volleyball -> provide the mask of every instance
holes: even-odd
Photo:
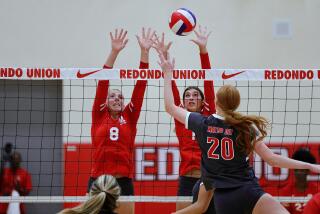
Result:
[[[169,21],[169,26],[172,31],[177,35],[181,36],[185,36],[191,33],[194,29],[196,25],[196,18],[194,14],[189,10],[185,8],[179,8],[172,13],[170,18]]]

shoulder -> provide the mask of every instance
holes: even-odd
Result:
[[[30,174],[26,169],[22,168],[20,168],[20,172],[21,174],[30,175]]]
[[[186,117],[189,122],[196,121],[201,122],[199,121],[205,122],[203,121],[207,120],[208,116],[203,115],[197,112],[188,112]]]
[[[221,116],[216,114],[212,114],[206,117],[206,123],[210,124],[211,125],[225,124],[224,119],[225,121],[224,117]]]
[[[26,178],[31,177],[31,175],[27,170],[23,168],[19,168],[17,172],[16,171],[16,175],[22,177]]]

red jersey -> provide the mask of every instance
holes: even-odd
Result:
[[[201,152],[198,144],[192,131],[186,129],[184,125],[175,119],[175,127],[176,133],[179,143],[179,147],[181,159],[179,170],[179,174],[180,176],[184,175],[192,170],[200,169],[201,156]],[[204,105],[200,113],[204,115],[209,115],[215,113],[215,105],[214,100],[215,98],[213,81],[204,81],[204,94],[205,96]],[[172,83],[172,87],[175,104],[177,106],[183,107],[177,86],[174,80]],[[209,58],[209,54],[200,54],[201,63],[202,69],[210,69],[211,67]]]
[[[304,208],[303,213],[304,214],[316,214],[320,213],[320,192],[316,194],[309,200],[309,201]]]
[[[24,196],[28,195],[32,188],[31,177],[29,173],[25,170],[21,168],[17,169],[15,173],[14,171],[9,168],[5,168],[3,171],[1,183],[0,195],[3,196],[11,196],[11,194],[14,189],[19,192],[20,196]],[[7,213],[8,203],[0,203],[0,214],[5,214]],[[20,203],[20,212],[23,214],[26,212],[22,203]]]
[[[92,158],[93,163],[91,173],[91,177],[97,177],[103,174],[120,175],[127,177],[132,178],[134,165],[133,154],[133,148],[137,130],[136,128],[142,105],[147,82],[146,80],[138,80],[133,91],[130,103],[126,105],[118,120],[114,120],[110,115],[107,107],[101,110],[101,106],[105,105],[108,93],[109,80],[99,80],[97,88],[92,113],[92,120],[91,135],[93,147]],[[148,63],[140,62],[140,68],[148,68]]]
[[[317,193],[318,191],[318,187],[315,183],[311,182],[308,183],[308,185],[307,189],[303,192],[298,191],[295,187],[294,185],[294,181],[293,181],[279,191],[279,195],[282,196],[302,197],[303,196],[312,196],[312,195]],[[304,206],[305,208],[306,203],[303,203],[297,202],[295,203],[283,203],[283,204],[288,211],[292,214],[302,214],[303,212]]]

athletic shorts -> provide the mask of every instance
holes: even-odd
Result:
[[[177,197],[178,196],[192,196],[192,191],[194,186],[198,180],[199,178],[190,177],[184,176],[179,176],[178,187]]]
[[[249,183],[239,187],[231,188],[219,188],[215,189],[214,194],[214,201],[216,212],[218,214],[232,214],[236,213],[247,214],[251,214],[257,202],[260,198],[265,193],[263,190],[255,180]]]
[[[118,183],[121,188],[121,195],[124,196],[129,196],[134,195],[134,188],[132,179],[127,177],[123,177],[119,178],[116,178],[116,179]],[[88,183],[87,192],[89,193],[91,187],[93,183],[96,179],[97,178],[91,177],[90,176]]]
[[[192,203],[195,203],[197,201],[200,187],[201,181],[199,178],[198,180],[194,186],[193,191],[192,189],[193,201]],[[207,211],[203,213],[205,214],[216,214],[214,203],[214,198],[211,199],[213,200],[211,200],[207,210]]]

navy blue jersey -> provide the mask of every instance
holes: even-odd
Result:
[[[197,113],[189,113],[186,117],[186,128],[192,130],[195,134],[201,150],[202,151],[201,164],[202,179],[207,190],[213,188],[229,188],[241,186],[253,180],[256,180],[253,170],[249,165],[248,158],[244,152],[241,152],[236,142],[237,136],[238,135],[237,130],[224,122],[224,118],[218,115],[214,114],[207,117]]]

